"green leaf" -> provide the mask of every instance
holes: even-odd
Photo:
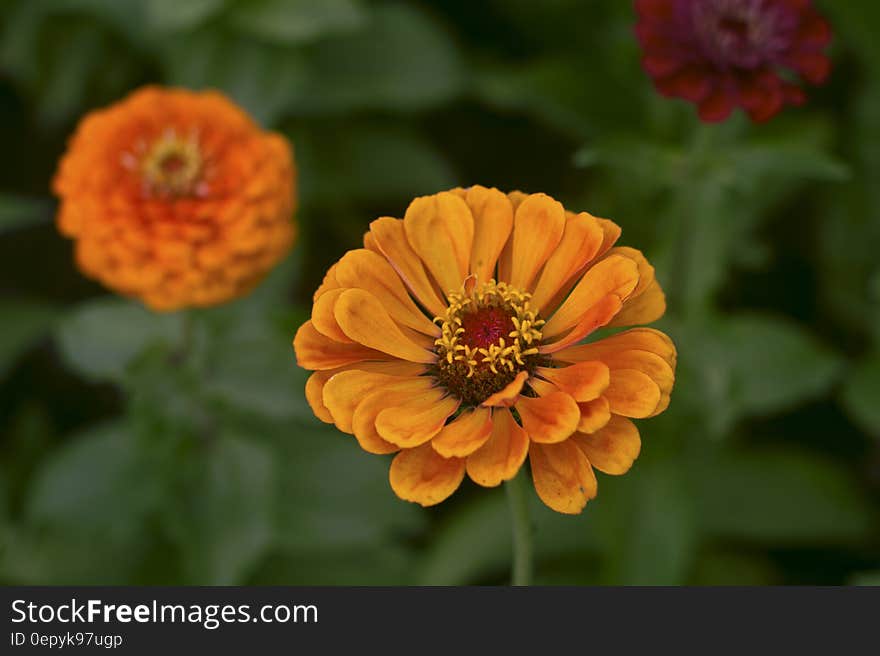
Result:
[[[857,542],[872,534],[875,519],[872,507],[847,471],[821,457],[789,449],[784,451],[767,449],[720,455],[716,458],[706,458],[693,472],[697,486],[694,497],[699,507],[703,528],[713,537],[749,541],[780,546],[831,545]]]
[[[278,455],[284,474],[281,486],[281,498],[285,500],[279,511],[279,540],[283,549],[293,551],[365,548],[391,544],[422,527],[423,513],[417,506],[400,500],[392,491],[388,482],[388,459],[363,452],[353,436],[341,433],[334,427],[323,424],[318,425],[313,421],[311,425],[293,425],[286,431]]]
[[[762,414],[782,410],[823,393],[833,382],[841,370],[841,364],[837,356],[794,323],[770,317],[741,315],[729,318],[718,326],[719,330],[716,334],[722,347],[728,351],[727,360],[730,367],[730,384],[734,399],[747,413]]]
[[[364,23],[366,14],[360,3],[355,0],[254,0],[240,5],[229,14],[229,21],[239,30],[267,40],[285,44],[299,44],[309,42],[326,35],[354,30]]]
[[[695,557],[698,536],[692,497],[679,467],[672,459],[640,462],[622,479],[601,477],[599,495],[594,502],[600,512],[593,530],[600,532],[605,545],[602,576],[605,583],[617,585],[680,585],[686,582]]]
[[[880,587],[880,570],[876,570],[874,571],[862,572],[852,577],[850,585]]]
[[[9,194],[0,194],[0,235],[20,229],[50,223],[52,216],[48,201]]]
[[[187,0],[183,2],[176,0],[146,0],[146,17],[149,25],[158,32],[165,32],[192,29],[202,24],[221,11],[226,4],[228,0]]]
[[[142,518],[157,506],[162,496],[162,483],[151,470],[139,444],[130,431],[120,424],[110,424],[73,437],[63,446],[45,459],[30,488],[26,512],[29,522],[39,526],[47,525],[70,532],[78,532],[115,538],[129,536],[140,531]]]
[[[302,172],[301,193],[312,203],[327,206],[345,199],[362,202],[385,202],[391,199],[406,199],[453,187],[457,179],[449,164],[440,152],[418,133],[395,124],[376,122],[357,124],[348,128],[344,126],[326,130],[316,129],[305,130],[293,136]]]
[[[239,311],[237,319],[212,345],[213,355],[209,357],[202,388],[204,394],[243,409],[255,412],[263,416],[278,419],[297,417],[311,418],[313,413],[303,397],[307,373],[297,366],[291,344],[296,326],[274,325],[267,317],[252,313]]]
[[[454,44],[446,32],[420,11],[406,4],[395,4],[376,7],[365,29],[323,40],[316,45],[310,67],[308,83],[296,99],[295,108],[300,111],[311,113],[343,112],[359,109],[380,109],[415,110],[427,108],[452,99],[461,90],[463,82],[462,64]]]
[[[495,572],[509,570],[512,556],[512,538],[509,513],[504,493],[500,490],[483,491],[479,498],[452,515],[440,529],[429,545],[418,569],[417,585],[462,585],[475,582],[482,576]]]
[[[205,449],[192,454],[192,461],[180,471],[185,476],[177,503],[167,509],[167,520],[170,531],[180,548],[187,583],[203,585],[232,585],[241,583],[272,542],[278,472],[271,450],[264,444],[232,435],[222,435]]]
[[[62,356],[67,365],[88,379],[119,381],[123,378],[130,363],[148,347],[157,344],[176,345],[182,340],[182,318],[180,314],[160,314],[152,312],[134,302],[111,298],[98,300],[82,305],[61,321],[57,336]]]
[[[4,317],[0,325],[0,380],[4,377],[19,356],[25,351],[50,332],[60,313],[56,307],[43,303],[27,301],[0,301],[0,316]]]
[[[743,417],[767,415],[787,410],[807,400],[818,397],[833,384],[842,370],[840,358],[792,321],[756,314],[742,314],[719,318],[674,329],[672,337],[680,344],[689,345],[681,353],[682,382],[681,393],[686,390],[691,402],[705,413],[709,431],[719,436],[728,431],[734,422]]]
[[[298,50],[284,49],[229,35],[218,30],[202,30],[192,34],[177,36],[167,41],[159,51],[166,78],[169,83],[193,89],[218,88],[242,105],[260,124],[272,126],[305,90],[306,71],[302,53]]]
[[[842,400],[845,408],[864,429],[876,438],[880,438],[880,352],[876,352],[857,363],[847,376],[843,389]]]

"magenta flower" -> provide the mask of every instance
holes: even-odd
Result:
[[[644,53],[642,63],[660,93],[689,100],[697,105],[700,118],[707,122],[723,121],[737,107],[743,108],[755,122],[766,121],[787,105],[801,105],[806,97],[798,82],[802,80],[813,85],[823,83],[830,72],[830,61],[823,52],[831,39],[831,31],[827,22],[815,11],[810,0],[636,0],[635,6],[638,17],[636,32]]]

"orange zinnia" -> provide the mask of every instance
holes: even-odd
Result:
[[[245,112],[219,93],[145,87],[120,102],[84,117],[74,134],[52,185],[61,202],[57,223],[61,233],[75,240],[75,259],[82,272],[122,294],[137,297],[155,310],[214,305],[246,293],[287,253],[294,239],[295,174],[290,146],[280,134],[263,132]]]
[[[667,335],[649,328],[630,329],[591,343],[579,343],[597,328],[644,324],[658,319],[665,310],[665,299],[651,266],[637,249],[613,246],[621,231],[615,223],[583,213],[573,213],[545,194],[508,194],[476,186],[414,199],[402,220],[384,217],[372,222],[362,249],[350,251],[330,269],[315,295],[312,316],[296,333],[294,347],[299,365],[314,371],[305,388],[308,400],[318,418],[354,435],[364,450],[378,454],[398,452],[390,467],[390,484],[399,497],[428,506],[444,500],[457,489],[466,473],[481,486],[495,486],[514,477],[528,456],[536,491],[546,505],[562,513],[579,513],[598,490],[593,468],[612,475],[626,472],[640,452],[640,434],[631,419],[654,416],[667,408],[674,379],[675,349]]]

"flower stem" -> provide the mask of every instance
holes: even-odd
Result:
[[[510,508],[513,543],[512,586],[530,586],[532,575],[532,540],[528,506],[528,480],[524,471],[520,471],[515,477],[505,483],[506,492]]]

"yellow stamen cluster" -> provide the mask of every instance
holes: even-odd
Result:
[[[517,371],[526,365],[524,358],[538,353],[537,345],[543,337],[540,328],[545,322],[537,317],[535,311],[530,308],[530,295],[504,283],[491,280],[479,286],[474,285],[472,281],[467,282],[461,292],[449,294],[449,305],[444,315],[433,320],[441,326],[441,337],[435,341],[438,351],[449,366],[459,361],[467,366],[466,378],[471,378],[482,364],[494,374]],[[499,308],[507,314],[514,328],[505,336],[499,336],[497,343],[488,343],[484,346],[475,346],[469,343],[464,324],[468,315],[488,308]]]
[[[173,131],[168,131],[155,142],[142,160],[141,165],[145,181],[152,190],[166,194],[181,195],[193,192],[202,169],[202,159],[198,144],[194,136],[187,138],[179,136]]]

